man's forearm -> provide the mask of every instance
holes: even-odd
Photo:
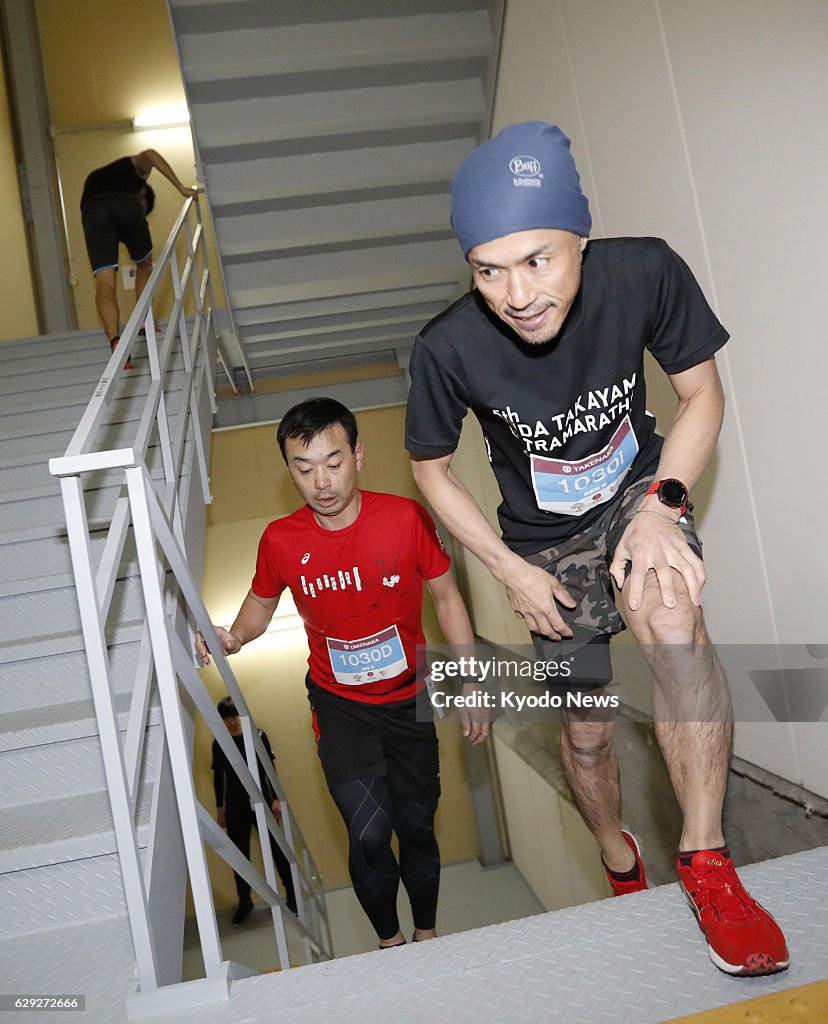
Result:
[[[679,400],[677,411],[666,436],[656,474],[656,479],[677,478],[690,489],[695,486],[712,457],[723,422],[725,403],[724,393],[715,360],[711,358],[680,374],[671,376],[670,380]]]
[[[685,403],[680,404],[673,422],[666,436],[657,471],[657,479],[672,477],[679,479],[690,489],[697,483],[709,462],[715,449],[723,418],[723,403],[717,402],[715,396],[701,393]]]
[[[471,624],[463,598],[456,586],[443,597],[435,598],[435,607],[441,631],[446,641],[458,657],[469,652],[463,649],[474,644],[474,636]]]
[[[275,612],[279,600],[266,600],[258,597],[250,590],[247,595],[229,631],[239,642],[243,645],[259,637],[266,631]]]
[[[412,460],[412,471],[419,488],[450,533],[478,558],[499,582],[506,582],[510,568],[523,560],[509,550],[488,521],[478,503],[462,483],[441,460],[436,463],[429,460]]]

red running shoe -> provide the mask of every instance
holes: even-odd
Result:
[[[604,866],[614,897],[644,890],[648,888],[643,864],[638,844],[634,836],[625,829],[620,832],[628,846],[632,849],[639,872],[639,878],[630,880],[620,880],[614,877],[604,863]]]
[[[731,860],[714,851],[701,851],[694,854],[690,867],[678,863],[678,872],[684,896],[695,915],[707,941],[709,955],[714,964],[728,974],[742,976],[766,975],[786,969],[789,963],[789,953],[781,930],[771,915],[746,892]]]

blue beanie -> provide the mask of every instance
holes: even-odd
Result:
[[[505,127],[496,137],[480,146],[466,158],[454,176],[451,186],[451,223],[466,257],[474,247],[514,232],[547,228],[567,230],[581,237],[588,237],[592,227],[587,198],[581,193],[579,176],[569,149],[570,141],[557,126],[535,121]]]

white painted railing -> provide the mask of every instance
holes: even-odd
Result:
[[[245,759],[240,756],[195,666],[193,639],[196,628],[207,634],[213,627],[187,563],[185,536],[191,498],[210,502],[206,444],[214,405],[214,367],[221,343],[212,312],[212,293],[200,211],[196,200],[188,198],[64,456],[50,460],[50,472],[60,479],[90,678],[135,951],[140,994],[162,993],[172,979],[159,951],[159,936],[149,891],[150,853],[143,863],[136,820],[140,788],[147,783],[146,740],[156,694],[163,720],[161,756],[154,758],[156,775],[168,756],[207,982],[225,996],[234,968],[223,959],[205,851],[206,842],[264,898],[272,910],[279,967],[290,967],[285,924],[300,936],[305,962],[331,957],[332,947],[321,881],[227,659],[218,651],[214,661],[242,719]],[[270,843],[261,842],[264,877],[236,848],[197,799],[193,779],[193,707],[201,714],[251,797],[261,838],[269,832],[291,863],[299,917],[282,910]],[[127,724],[122,741],[112,687],[109,648],[116,623],[107,625],[131,524],[144,603],[144,619],[127,626],[140,639]],[[144,324],[150,371],[149,387],[132,443],[109,450],[98,445],[101,428],[109,423],[108,406],[121,389],[126,361],[135,350]],[[84,489],[101,487],[101,474],[127,485],[116,499],[114,511],[103,523],[88,518]],[[152,302],[163,282],[170,281],[174,302],[162,336],[156,334]],[[259,762],[282,803],[282,828],[277,824],[260,788]],[[147,851],[151,851],[170,819],[158,811],[159,785],[155,785]],[[105,529],[106,540],[96,566],[91,534]],[[161,466],[153,475],[148,466],[150,448]],[[181,878],[181,918],[185,905]],[[186,310],[189,288],[193,310]],[[184,254],[180,273],[178,253]]]

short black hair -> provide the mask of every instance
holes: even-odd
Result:
[[[238,716],[238,712],[232,698],[228,695],[218,702],[217,707],[218,712],[221,718],[225,719]]]
[[[145,215],[149,215],[154,208],[155,202],[155,192],[151,185],[145,182],[139,195],[143,200],[145,208]]]
[[[299,439],[307,446],[313,438],[339,424],[344,428],[352,451],[356,448],[358,433],[356,420],[352,412],[335,399],[328,397],[314,397],[294,406],[283,416],[277,431],[277,441],[285,462],[287,462],[285,447],[288,438]]]

